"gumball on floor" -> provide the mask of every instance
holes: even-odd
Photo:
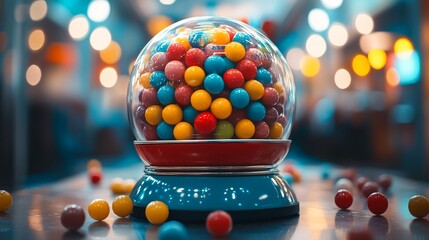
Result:
[[[361,192],[362,190],[362,194],[366,197],[370,197],[368,196],[371,195],[373,193],[378,191],[378,184],[374,182],[370,181],[368,182],[366,182],[363,186]]]
[[[385,190],[385,191],[389,189],[392,183],[392,178],[391,176],[386,174],[383,174],[379,176],[377,182],[380,187],[384,190]]]
[[[165,223],[159,228],[158,233],[158,239],[161,240],[185,240],[189,239],[189,235],[187,230],[185,226],[181,223],[177,221],[170,221]]]
[[[110,210],[109,204],[105,200],[101,199],[94,199],[88,206],[88,212],[89,214],[94,220],[101,221],[108,217]]]
[[[347,178],[342,178],[338,180],[335,185],[335,190],[345,189],[351,192],[353,191],[353,183]]]
[[[408,206],[408,207],[410,214],[417,218],[423,218],[427,215],[429,214],[429,200],[425,196],[419,195],[415,195],[409,199]]]
[[[99,184],[102,179],[103,175],[102,171],[100,170],[102,169],[96,168],[91,168],[89,171],[89,177],[92,184]]]
[[[130,197],[126,195],[122,195],[115,198],[112,204],[112,209],[115,214],[120,217],[126,217],[132,213],[133,209],[133,205],[132,201]]]
[[[12,197],[10,193],[4,190],[0,190],[0,213],[5,212],[10,208],[13,202],[13,201]]]
[[[345,189],[341,189],[336,193],[335,198],[335,203],[340,209],[345,210],[349,208],[352,205],[353,201],[353,197],[350,191],[349,191]]]
[[[367,202],[368,209],[373,213],[378,215],[381,214],[382,214],[387,210],[388,206],[388,201],[387,199],[382,193],[378,192],[374,192],[368,197]]]
[[[206,220],[206,227],[210,234],[211,234],[215,236],[224,236],[226,235],[232,230],[233,224],[231,216],[226,212],[221,210],[217,210],[209,214]]]
[[[65,207],[61,214],[61,223],[66,229],[73,230],[78,230],[84,224],[85,218],[85,214],[81,206],[74,204],[70,204]]]
[[[359,177],[356,182],[356,185],[359,191],[361,191],[363,186],[366,182],[371,181],[366,177]]]
[[[167,205],[164,202],[160,201],[151,201],[147,206],[145,212],[146,217],[149,222],[153,224],[158,225],[164,223],[167,219],[169,215],[169,209]]]

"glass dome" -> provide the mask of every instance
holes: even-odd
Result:
[[[196,17],[180,21],[165,29],[148,42],[135,61],[128,89],[128,97],[127,101],[130,124],[136,139],[135,144],[160,144],[218,142],[225,143],[242,143],[257,142],[268,143],[288,140],[290,134],[295,105],[295,88],[292,74],[282,54],[270,40],[257,30],[241,22],[219,17]],[[143,160],[153,157],[138,150]]]

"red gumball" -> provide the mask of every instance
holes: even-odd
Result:
[[[185,62],[187,66],[196,66],[203,67],[205,59],[206,59],[206,55],[203,50],[202,50],[198,48],[192,48],[186,52],[185,58]]]
[[[167,52],[166,52],[168,60],[172,61],[173,60],[183,61],[186,53],[186,49],[179,43],[171,43],[167,49]]]
[[[373,193],[378,191],[378,184],[374,182],[370,181],[366,182],[362,187],[362,191],[361,189],[363,195],[366,197],[368,197]]]
[[[78,230],[84,224],[85,218],[85,214],[81,206],[75,204],[71,204],[66,206],[61,214],[61,222],[64,227],[70,230]]]
[[[392,183],[392,178],[391,176],[386,174],[383,174],[379,176],[377,182],[382,189],[386,191],[387,190],[389,189]]]
[[[231,89],[233,89],[243,87],[244,83],[244,79],[243,75],[239,70],[235,69],[229,69],[224,73],[223,78],[226,85]]]
[[[359,177],[356,182],[356,185],[359,190],[360,191],[361,191],[363,186],[366,182],[371,181],[368,178],[364,177]]]
[[[340,209],[345,210],[349,208],[352,205],[353,201],[353,197],[349,190],[343,189],[341,189],[336,193],[335,198],[335,203]]]
[[[368,197],[367,202],[368,208],[372,213],[377,214],[377,215],[382,214],[387,210],[388,206],[388,201],[387,199],[382,193],[378,192],[374,192]]]
[[[101,170],[97,168],[91,168],[89,171],[89,176],[92,184],[98,184],[101,180],[103,175]]]
[[[216,129],[217,123],[216,117],[210,112],[201,112],[203,113],[199,113],[195,118],[194,123],[195,128],[199,134],[209,134],[213,132]]]
[[[236,69],[240,71],[242,74],[245,80],[250,80],[255,78],[257,73],[257,68],[255,64],[251,61],[246,59],[242,59],[236,66]]]
[[[216,210],[218,211],[211,212],[208,216],[206,220],[206,227],[207,229],[210,233],[211,234],[215,236],[224,236],[226,235],[232,230],[233,224],[231,216],[226,212],[221,210]]]

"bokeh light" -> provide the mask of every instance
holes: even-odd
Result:
[[[106,27],[98,27],[91,33],[90,38],[90,43],[93,48],[94,49],[100,51],[108,47],[111,41],[111,35],[109,31]]]
[[[174,3],[175,3],[176,0],[160,0],[160,3],[164,5],[170,5]]]
[[[94,0],[89,4],[87,12],[88,16],[92,21],[97,22],[101,22],[105,21],[108,17],[110,13],[110,4],[108,1],[104,0]]]
[[[361,54],[359,54],[355,56],[352,61],[352,68],[356,75],[363,77],[367,75],[369,73],[370,69],[370,65],[368,60],[367,57]]]
[[[99,52],[100,56],[100,57],[105,63],[109,64],[113,64],[117,62],[120,59],[121,55],[121,49],[120,45],[116,42],[112,40],[108,47],[104,49]]]
[[[29,85],[34,86],[35,86],[40,82],[42,75],[41,69],[36,65],[35,66],[34,64],[29,66],[26,72],[26,80]]]
[[[319,73],[320,69],[320,63],[318,59],[314,57],[310,56],[307,56],[303,57],[300,63],[300,69],[303,75],[307,77],[313,77],[317,75]]]
[[[100,72],[100,76],[99,77],[101,85],[106,88],[110,88],[114,86],[116,83],[118,78],[118,74],[116,70],[114,68],[110,67],[106,67]]]
[[[331,27],[329,28],[328,33],[328,38],[331,44],[338,47],[344,46],[347,42],[348,38],[348,34],[347,30],[345,26],[339,23],[333,23]]]
[[[316,34],[313,34],[307,39],[306,44],[306,49],[309,55],[313,56],[314,57],[319,57],[323,56],[326,51],[326,47],[327,48],[325,40],[320,35]]]
[[[89,23],[87,19],[84,15],[78,15],[74,17],[73,17],[69,24],[68,29],[69,33],[72,38],[76,40],[80,40],[84,38],[88,33],[89,29]]]
[[[371,66],[372,67],[377,70],[382,69],[386,64],[387,57],[385,51],[384,51],[380,49],[371,49],[368,54],[368,59]]]
[[[288,63],[291,68],[295,70],[299,70],[300,68],[300,64],[301,60],[305,55],[305,53],[302,49],[298,48],[292,48],[287,52],[286,57]]]
[[[386,72],[386,81],[391,87],[395,87],[399,85],[400,81],[399,75],[396,69],[392,67],[393,68],[389,68]]]
[[[402,58],[400,58],[396,56],[393,61],[393,65],[396,69],[399,75],[400,84],[402,85],[413,84],[419,81],[421,69],[420,62],[420,58],[417,52],[413,51],[409,56],[408,58],[400,57]]]
[[[367,14],[361,13],[362,14],[358,14],[355,19],[355,26],[357,31],[362,34],[368,34],[372,32],[374,27],[374,23],[372,17]]]
[[[351,76],[349,72],[345,69],[341,69],[337,70],[334,77],[334,81],[336,85],[339,89],[345,89],[349,87],[351,83]]]
[[[394,46],[394,51],[397,56],[397,57],[401,58],[405,58],[405,59],[410,57],[414,50],[413,44],[412,43],[408,38],[402,37],[395,41]]]
[[[34,1],[30,6],[29,12],[30,18],[34,21],[38,21],[43,19],[46,15],[48,10],[47,3],[43,0],[36,0],[38,1]]]
[[[40,50],[43,46],[45,42],[45,35],[42,29],[34,29],[30,34],[28,38],[28,45],[31,50],[34,51]]]
[[[173,23],[171,19],[169,17],[161,15],[157,16],[155,16],[149,19],[147,23],[147,28],[150,35],[153,36],[155,35]]]
[[[341,6],[343,2],[343,0],[321,0],[322,3],[326,8],[331,9],[335,9]]]
[[[309,13],[308,17],[308,21],[311,28],[313,30],[317,32],[321,32],[327,29],[329,25],[330,22],[328,14],[323,10],[321,9],[312,9]]]

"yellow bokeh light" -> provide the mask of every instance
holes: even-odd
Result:
[[[352,64],[353,72],[354,70],[355,74],[362,77],[367,75],[369,73],[370,69],[370,65],[368,60],[367,57],[361,54],[357,54],[353,59]]]
[[[302,74],[307,77],[313,77],[317,75],[319,73],[320,69],[320,63],[318,59],[314,57],[310,56],[307,56],[303,57],[300,63],[300,66]]]
[[[26,79],[28,84],[32,86],[35,86],[40,82],[42,75],[41,69],[36,65],[32,64],[34,65],[29,66],[26,72]]]
[[[100,57],[105,63],[109,64],[113,64],[117,62],[120,59],[121,55],[121,49],[120,45],[116,42],[112,40],[108,47],[103,50],[99,51]]]
[[[28,38],[28,44],[29,48],[33,51],[36,51],[42,48],[45,42],[45,36],[44,32],[40,29],[34,29],[30,34]]]
[[[377,70],[381,69],[385,66],[387,58],[385,51],[384,51],[380,49],[371,49],[368,54],[368,59],[371,66],[372,67]]]
[[[105,67],[100,73],[100,77],[99,75],[101,85],[106,88],[110,88],[112,87],[116,84],[118,77],[117,71],[114,68],[110,67]]]
[[[46,15],[48,10],[47,3],[43,0],[36,0],[38,1],[34,1],[30,6],[29,12],[30,18],[34,21],[38,21],[43,19]]]
[[[396,55],[400,58],[406,58],[410,57],[414,50],[413,44],[412,43],[408,38],[402,37],[403,38],[399,38],[394,44],[394,51]]]
[[[172,24],[172,20],[169,17],[160,15],[159,16],[155,16],[149,19],[147,23],[147,29],[151,36],[154,36],[165,28]]]
[[[388,84],[392,87],[395,87],[399,85],[400,79],[399,75],[396,69],[394,68],[389,68],[386,73],[386,80]]]

